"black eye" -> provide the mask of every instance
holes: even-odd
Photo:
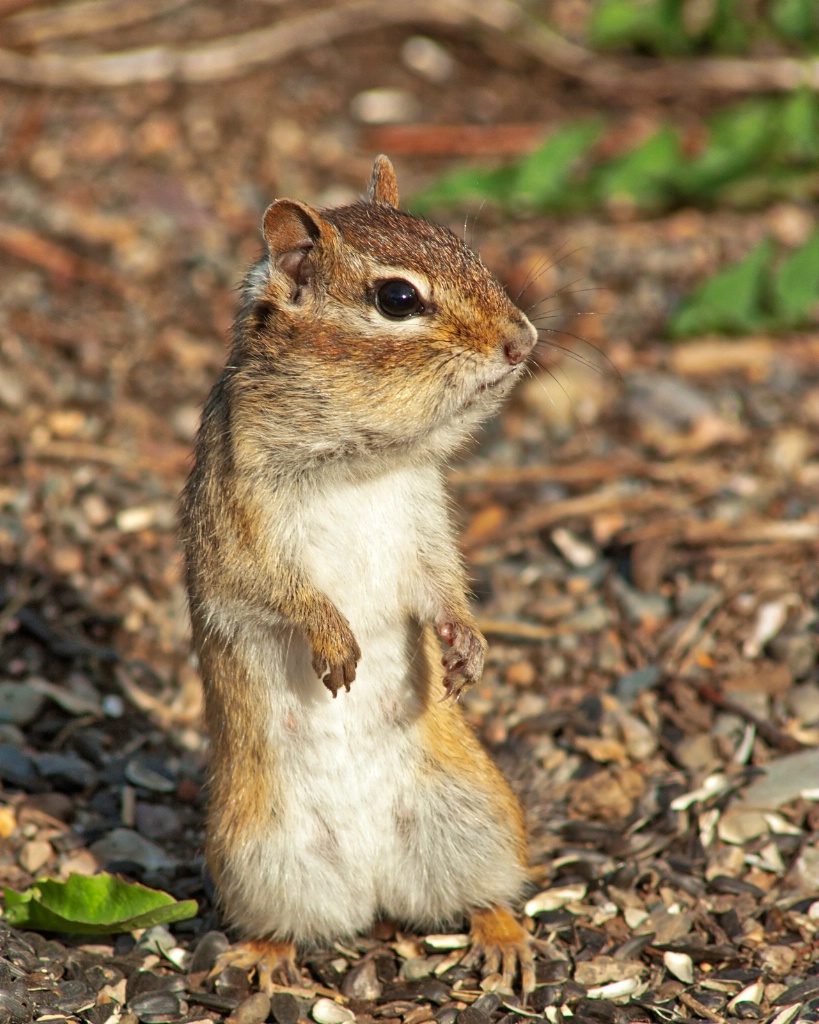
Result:
[[[376,307],[381,314],[392,319],[405,319],[422,312],[424,307],[417,290],[411,283],[401,279],[392,279],[384,282],[377,287],[375,298]]]

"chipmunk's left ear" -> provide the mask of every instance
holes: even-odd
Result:
[[[399,198],[399,192],[395,173],[392,163],[386,155],[377,156],[374,165],[368,193],[369,201],[394,208],[398,208]]]

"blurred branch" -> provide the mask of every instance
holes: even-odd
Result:
[[[64,4],[53,7],[38,7],[32,11],[23,11],[8,18],[2,26],[3,36],[14,45],[33,45],[59,38],[91,34],[95,32],[116,29],[146,22],[167,14],[187,4],[191,0],[82,0],[82,2]],[[20,4],[21,0],[0,0],[0,18],[5,13],[2,3]]]
[[[641,96],[663,96],[698,90],[737,93],[792,90],[803,86],[819,91],[819,60],[786,58],[752,59],[708,58],[697,60],[639,60],[604,57],[567,40],[530,15],[514,0],[417,0],[405,6],[385,4],[380,0],[341,1],[329,8],[287,18],[273,26],[181,48],[158,46],[91,55],[41,54],[23,55],[7,49],[0,50],[0,80],[19,85],[70,88],[117,86],[158,81],[203,82],[232,78],[283,60],[299,52],[327,46],[340,39],[391,25],[413,25],[501,34],[526,55],[597,90],[633,91]],[[72,5],[65,10],[128,8],[132,0],[102,0],[98,3]],[[50,14],[42,11],[41,33]]]

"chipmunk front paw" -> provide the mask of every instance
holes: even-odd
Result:
[[[447,698],[457,702],[463,692],[478,681],[482,675],[486,650],[488,645],[482,634],[474,626],[464,622],[443,621],[437,624],[437,630],[440,637],[450,648],[442,659],[445,669],[444,684]]]
[[[312,665],[319,678],[335,698],[341,686],[348,693],[356,674],[356,667],[361,655],[361,650],[348,624],[340,616],[332,629],[325,629],[320,636],[313,641],[312,646],[313,650]]]

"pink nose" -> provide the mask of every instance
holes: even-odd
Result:
[[[515,326],[504,343],[504,353],[509,364],[513,366],[520,364],[531,354],[537,340],[537,335],[535,329],[527,319]]]

